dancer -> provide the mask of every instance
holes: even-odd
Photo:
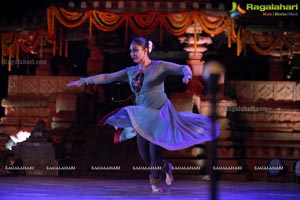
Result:
[[[173,184],[172,164],[163,159],[163,149],[172,150],[178,150],[215,139],[219,134],[218,124],[216,124],[217,130],[216,134],[211,133],[211,121],[209,117],[203,115],[190,112],[177,112],[168,98],[164,90],[164,82],[167,75],[183,75],[183,83],[187,84],[192,77],[192,73],[190,69],[187,65],[180,65],[175,63],[157,60],[152,60],[148,57],[153,48],[153,43],[142,37],[138,37],[132,40],[130,47],[130,56],[137,65],[125,68],[125,69],[109,74],[101,74],[80,79],[66,84],[69,86],[79,87],[92,84],[105,84],[113,82],[129,82],[132,91],[135,95],[135,105],[123,107],[107,116],[102,119],[102,124],[108,124],[118,128],[115,134],[115,142],[124,141],[133,137],[137,136],[137,144],[140,156],[151,167],[150,184],[153,192],[160,192],[164,189],[158,185],[163,175],[165,175],[165,181],[167,185]]]

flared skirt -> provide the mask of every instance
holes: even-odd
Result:
[[[138,134],[147,140],[168,150],[178,150],[183,149],[212,140],[218,137],[220,133],[218,122],[213,123],[212,119],[205,115],[188,112],[177,112],[171,102],[168,99],[165,104],[160,109],[156,109],[137,105],[124,107],[114,112],[109,116],[103,120],[102,124],[108,124],[118,128],[115,137],[115,142],[119,142],[127,140],[135,136]]]

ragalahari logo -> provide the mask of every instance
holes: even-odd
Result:
[[[246,10],[242,9],[240,6],[240,4],[235,3],[237,2],[232,2],[232,9],[228,12],[230,12],[230,17],[234,19],[246,13]]]

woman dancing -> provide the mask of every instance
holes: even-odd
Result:
[[[103,119],[104,124],[108,124],[118,128],[115,135],[115,142],[123,141],[136,136],[139,153],[141,157],[151,168],[151,173],[149,177],[152,191],[157,192],[163,191],[163,188],[159,186],[162,176],[165,175],[165,184],[170,185],[173,183],[172,164],[163,159],[163,149],[172,150],[178,150],[190,147],[197,144],[213,140],[219,135],[219,131],[218,124],[216,124],[217,133],[212,133],[211,128],[211,119],[206,116],[189,112],[177,112],[168,98],[164,89],[164,82],[167,75],[183,75],[183,83],[187,84],[192,77],[192,73],[190,69],[187,65],[180,65],[175,63],[157,60],[152,60],[148,57],[153,48],[153,43],[142,37],[138,37],[132,40],[130,47],[130,56],[137,65],[125,68],[125,69],[109,74],[101,74],[84,78],[68,83],[68,86],[80,87],[85,85],[96,84],[105,84],[113,82],[128,82],[135,97],[136,105],[128,106],[124,107],[108,116]]]

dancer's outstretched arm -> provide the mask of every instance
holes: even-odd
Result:
[[[80,87],[85,85],[96,84],[105,84],[115,82],[122,82],[127,81],[128,77],[127,76],[127,69],[125,69],[113,73],[105,74],[99,74],[97,75],[84,78],[81,78],[78,80],[68,83],[67,86],[72,87],[70,86]]]
[[[163,63],[165,68],[165,71],[166,75],[183,75],[183,79],[182,80],[184,84],[187,84],[190,80],[192,77],[192,72],[189,66],[185,65],[175,64],[177,63],[168,62],[164,61]]]

